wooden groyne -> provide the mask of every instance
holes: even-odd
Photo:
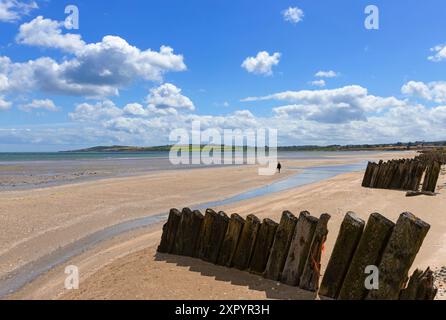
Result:
[[[369,162],[363,178],[362,186],[370,188],[388,189],[412,191],[417,192],[417,191],[434,193],[435,192],[441,168],[442,163],[435,160],[422,160],[418,158],[410,159],[392,160],[385,162],[381,160],[377,163]]]
[[[297,217],[289,211],[284,212],[279,224],[269,219],[260,220],[252,214],[245,219],[235,213],[230,218],[224,213],[208,209],[205,214],[185,208],[181,212],[176,209],[171,209],[168,220],[165,224],[158,252],[194,257],[222,266],[233,267],[312,292],[318,292],[319,296],[333,299],[352,300],[377,299],[433,300],[438,290],[434,287],[433,274],[429,269],[424,272],[416,270],[409,280],[408,273],[430,227],[427,223],[409,213],[402,213],[395,224],[378,213],[373,213],[366,222],[357,217],[355,213],[349,212],[345,215],[325,272],[321,274],[321,259],[324,252],[324,245],[327,238],[330,215],[322,214],[318,219],[305,210]],[[373,265],[378,271],[379,287],[371,288],[366,287],[367,269]]]
[[[444,149],[437,149],[431,150],[421,151],[419,155],[414,158],[418,160],[427,163],[431,162],[436,161],[442,164],[442,165],[446,165],[446,148],[442,148]]]

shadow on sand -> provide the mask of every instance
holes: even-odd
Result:
[[[316,299],[316,294],[311,292],[305,291],[298,288],[289,286],[275,281],[265,279],[260,276],[236,269],[229,268],[208,263],[201,260],[189,257],[180,256],[156,253],[154,257],[156,261],[162,261],[174,264],[181,267],[189,267],[189,271],[200,273],[202,276],[213,277],[218,281],[230,282],[232,285],[241,286],[246,286],[252,290],[261,291],[265,292],[268,299],[297,300],[312,300]]]

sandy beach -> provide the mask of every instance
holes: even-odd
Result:
[[[33,190],[0,192],[0,198],[0,279],[7,277],[16,270],[95,232],[128,220],[162,213],[173,207],[180,208],[223,199],[262,186],[267,185],[296,174],[310,166],[338,165],[369,160],[410,157],[410,154],[385,154],[337,156],[318,160],[286,159],[282,162],[286,168],[282,174],[268,177],[258,176],[256,166],[249,166],[154,172],[140,176],[102,180]],[[110,238],[58,265],[6,298],[15,299],[266,299],[315,299],[312,294],[243,272],[212,265],[195,259],[157,254],[156,249],[160,239],[162,222]],[[326,212],[333,216],[328,227],[330,231],[322,261],[322,273],[326,265],[342,220],[347,211],[353,211],[366,220],[371,212],[378,212],[395,221],[401,212],[410,211],[432,225],[431,229],[413,266],[423,268],[430,266],[436,270],[446,265],[446,220],[443,215],[446,195],[446,175],[441,174],[439,194],[434,197],[423,196],[407,198],[405,192],[360,188],[363,172],[352,172],[338,175],[327,180],[214,208],[229,213],[236,212],[243,216],[254,213],[260,218],[268,217],[278,221],[283,210],[289,210],[295,214],[306,209],[316,216]],[[67,265],[78,265],[81,277],[79,290],[69,291],[64,290],[64,270]],[[443,298],[444,291],[440,290],[438,298]]]

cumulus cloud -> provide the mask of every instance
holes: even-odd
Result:
[[[46,93],[63,95],[84,96],[92,97],[101,96],[119,95],[119,87],[104,83],[82,83],[76,82],[67,75],[67,71],[72,67],[75,62],[70,62],[66,61],[60,64],[51,58],[45,57],[40,58],[21,63],[14,63],[7,57],[0,57],[0,74],[7,78],[8,84],[7,92],[20,92],[41,91]]]
[[[315,80],[310,82],[311,85],[319,87],[325,87],[326,85],[326,84],[325,80],[321,79],[319,80]]]
[[[0,92],[5,91],[9,88],[9,81],[7,77],[3,74],[0,74]]]
[[[147,111],[141,104],[137,103],[129,103],[131,104],[127,104],[123,109],[124,114],[130,115],[133,116],[145,116],[147,115]]]
[[[29,1],[25,2],[26,1],[12,0],[0,0],[0,22],[15,22],[19,20],[24,16],[29,14],[33,10],[38,8],[37,3],[33,1]]]
[[[0,83],[4,83],[5,77],[8,82],[8,91],[26,91],[39,90],[47,93],[91,97],[106,97],[119,94],[120,89],[126,87],[139,80],[160,82],[166,72],[175,72],[187,70],[182,55],[175,54],[172,48],[163,45],[159,51],[145,50],[132,46],[123,39],[116,36],[105,36],[101,42],[86,44],[79,35],[61,33],[61,23],[40,17],[38,17],[32,21],[21,26],[17,41],[24,44],[49,48],[59,49],[70,53],[70,57],[59,63],[50,57],[44,57],[21,63],[14,63],[7,57],[0,57]]]
[[[315,75],[315,77],[324,78],[334,78],[338,76],[338,73],[334,71],[330,70],[331,71],[318,71]]]
[[[2,111],[10,109],[10,108],[12,104],[11,102],[5,100],[4,96],[1,96],[0,94],[0,111]]]
[[[43,110],[53,112],[59,111],[59,108],[55,105],[53,101],[49,99],[45,99],[41,100],[34,100],[30,103],[21,105],[20,104],[19,109],[23,111],[30,112],[34,110]]]
[[[353,121],[366,121],[368,112],[380,112],[387,108],[403,106],[407,103],[392,97],[380,97],[369,95],[367,89],[357,85],[353,85],[336,89],[328,90],[313,90],[291,91],[282,92],[262,97],[252,97],[244,99],[243,101],[257,101],[274,100],[291,102],[292,104],[274,108],[272,112],[281,117],[293,117],[327,123],[341,123]]]
[[[147,100],[148,105],[145,107],[138,103],[130,103],[121,108],[117,106],[110,100],[106,100],[95,104],[85,103],[77,105],[75,111],[69,114],[70,118],[75,122],[81,123],[86,127],[94,127],[102,130],[106,130],[111,135],[116,134],[122,138],[123,135],[130,139],[135,139],[144,138],[153,141],[160,141],[161,138],[167,139],[172,129],[180,128],[189,129],[193,121],[200,121],[201,125],[203,129],[211,128],[216,129],[221,131],[228,128],[239,129],[257,127],[259,124],[255,116],[249,110],[239,110],[224,116],[199,115],[191,113],[193,105],[189,98],[180,95],[181,90],[171,84],[164,84],[151,90]],[[168,143],[165,139],[163,143]]]
[[[434,54],[434,55],[428,57],[428,60],[435,62],[439,62],[444,60],[445,58],[446,60],[446,45],[438,45],[430,49]]]
[[[106,101],[98,102],[95,104],[84,103],[77,105],[74,112],[69,114],[69,117],[73,120],[83,122],[95,122],[99,120],[102,120],[121,116],[123,114],[123,110],[115,106],[113,102],[109,100],[104,100]]]
[[[23,44],[48,48],[60,49],[69,52],[78,52],[85,47],[85,43],[78,34],[62,33],[63,22],[60,22],[49,19],[45,19],[41,16],[39,16],[30,22],[22,24],[19,29],[19,33],[16,37],[16,41],[21,44]]]
[[[183,61],[183,56],[174,54],[173,49],[163,45],[158,52],[150,50],[142,51],[135,47],[128,44],[124,39],[114,36],[105,36],[101,42],[85,46],[81,51],[76,53],[76,59],[68,63],[64,71],[64,75],[73,82],[84,84],[91,84],[95,85],[99,84],[119,87],[127,85],[131,83],[136,79],[141,79],[149,81],[161,81],[164,73],[171,71],[182,71],[186,70],[186,66]]]
[[[176,109],[184,109],[194,111],[195,107],[192,101],[187,97],[181,94],[181,89],[170,83],[165,83],[158,87],[151,89],[149,95],[147,99],[148,104],[153,106],[159,109],[167,109],[171,108]]]
[[[176,116],[181,112],[186,112],[193,111],[195,107],[192,101],[187,97],[181,94],[181,89],[170,83],[166,83],[156,87],[152,88],[146,100],[147,106],[145,107],[139,103],[130,103],[121,108],[117,107],[112,101],[107,100],[93,104],[87,103],[83,103],[76,106],[75,111],[69,114],[70,118],[75,121],[88,122],[95,122],[99,120],[106,120],[110,123],[121,123],[120,127],[125,123],[136,123],[135,118],[150,118],[159,117]]]
[[[86,144],[158,145],[171,143],[168,139],[171,130],[179,128],[190,130],[192,121],[199,121],[203,130],[211,128],[221,131],[225,129],[248,129],[271,128],[279,129],[279,144],[286,145],[316,144],[320,145],[362,143],[380,143],[402,141],[429,140],[443,140],[446,135],[446,106],[442,105],[431,108],[422,105],[399,100],[393,97],[382,97],[369,94],[367,89],[356,85],[332,90],[316,90],[311,94],[307,91],[281,93],[269,96],[278,101],[290,101],[291,103],[272,109],[272,116],[258,116],[247,110],[240,110],[224,115],[201,115],[192,113],[185,109],[158,109],[152,105],[144,106],[138,103],[130,103],[122,107],[116,106],[113,102],[108,100],[95,104],[81,103],[70,116],[74,125],[63,128],[43,127],[33,128],[29,130],[19,129],[0,129],[0,142],[8,143],[12,141],[61,144],[80,142]]]
[[[202,131],[211,128],[221,132],[225,129],[243,129],[275,128],[279,130],[280,144],[339,144],[390,142],[428,139],[430,140],[443,139],[446,132],[446,106],[428,108],[422,105],[402,104],[391,106],[379,113],[370,112],[364,117],[351,116],[352,109],[347,106],[339,105],[340,110],[328,110],[328,113],[338,112],[334,117],[344,117],[338,121],[325,121],[327,116],[319,112],[325,107],[318,105],[291,105],[275,108],[273,117],[260,117],[247,110],[239,110],[227,115],[202,115],[187,113],[168,114],[164,115],[140,113],[147,108],[126,105],[120,112],[102,114],[100,119],[93,117],[89,124],[100,130],[104,130],[108,136],[116,136],[119,141],[132,141],[128,144],[133,144],[140,140],[144,144],[169,144],[167,138],[172,130],[178,128],[190,130],[192,121],[200,121]],[[383,101],[392,101],[393,97],[379,97]],[[417,126],[417,131],[413,130],[413,126]],[[130,109],[134,112],[124,112]]]
[[[272,55],[265,51],[260,51],[256,57],[250,57],[246,58],[242,64],[242,68],[243,68],[250,73],[264,75],[273,75],[272,67],[278,65],[280,61],[281,54],[276,52]]]
[[[443,81],[426,83],[422,82],[412,81],[407,82],[409,83],[404,84],[401,90],[403,94],[410,96],[421,98],[429,101],[433,101],[438,103],[442,103],[446,102],[446,82]]]
[[[296,24],[303,20],[304,16],[304,12],[300,9],[297,7],[289,7],[289,8],[281,12],[285,21],[290,22],[294,24]]]

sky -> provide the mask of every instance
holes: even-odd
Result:
[[[22,0],[0,0],[0,152],[59,151],[102,145],[126,145],[149,146],[169,144],[169,134],[176,128],[190,129],[192,121],[200,121],[201,129],[278,129],[279,145],[314,145],[383,143],[446,140],[446,2],[442,0],[417,1],[353,0],[334,1],[322,0],[167,0],[88,1]],[[365,10],[373,4],[372,12]]]

